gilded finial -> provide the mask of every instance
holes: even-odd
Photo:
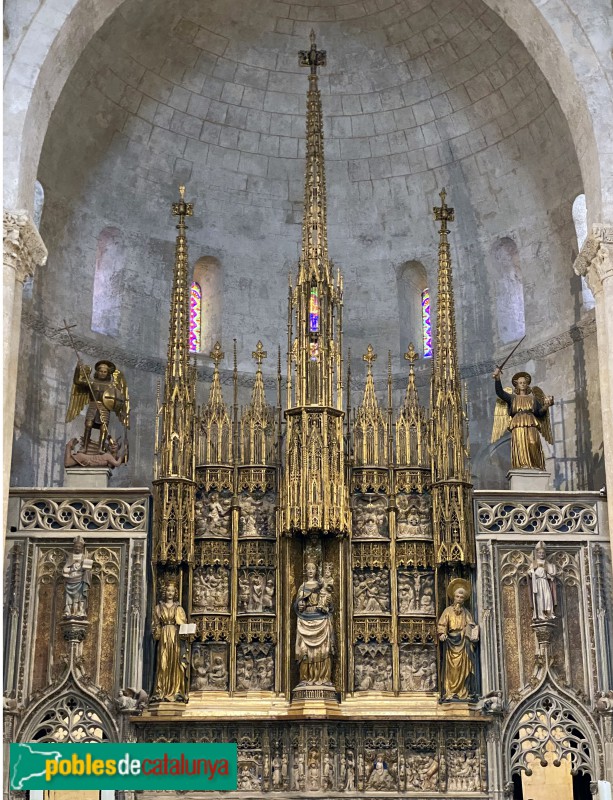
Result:
[[[184,185],[180,185],[179,187],[179,191],[181,199],[182,200],[184,200],[185,196],[185,187]]]
[[[226,354],[222,351],[221,346],[219,341],[217,341],[214,346],[213,350],[211,351],[210,356],[214,363],[216,370],[219,364]]]
[[[309,66],[311,69],[311,75],[317,75],[317,67],[326,65],[326,51],[321,50],[317,50],[315,31],[312,28],[310,35],[310,41],[311,45],[309,50],[305,51],[299,51],[299,66]]]
[[[408,347],[407,353],[404,354],[404,359],[410,361],[410,369],[412,372],[414,367],[414,363],[419,357],[419,356],[414,347],[413,343],[411,342]]]
[[[454,209],[447,206],[445,201],[447,194],[444,187],[439,194],[441,201],[441,206],[433,208],[434,219],[441,222],[441,232],[447,230],[446,223],[454,221]]]
[[[367,362],[369,371],[372,369],[372,363],[378,358],[371,344],[368,344],[367,351],[362,357],[365,362]]]
[[[172,203],[172,212],[173,216],[178,216],[182,218],[186,216],[192,216],[193,212],[193,204],[185,202],[185,185],[179,185],[180,201]],[[180,224],[184,224],[183,220],[180,218]]]
[[[262,362],[267,356],[267,352],[263,349],[263,345],[261,341],[258,341],[256,348],[252,353],[252,357],[256,360],[258,367],[260,371]]]

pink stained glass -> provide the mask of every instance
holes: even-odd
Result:
[[[202,294],[200,285],[196,282],[192,282],[190,290],[190,313],[189,346],[190,352],[199,352],[201,348],[201,330]]]
[[[421,303],[422,305],[422,322],[423,344],[423,358],[432,357],[432,338],[431,315],[430,295],[428,287],[422,293]]]

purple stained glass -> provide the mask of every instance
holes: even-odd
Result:
[[[421,304],[422,302],[422,321],[423,343],[423,357],[432,357],[432,338],[431,315],[430,293],[427,287],[422,293]]]
[[[319,316],[320,312],[319,303],[318,290],[316,286],[311,287],[309,315],[309,329],[311,333],[319,333]]]
[[[199,352],[201,347],[201,307],[202,299],[201,286],[196,282],[192,282],[190,290],[190,314],[189,347],[190,352]]]

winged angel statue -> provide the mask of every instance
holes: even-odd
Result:
[[[66,423],[76,418],[86,405],[85,429],[80,454],[85,455],[117,453],[117,444],[109,434],[110,412],[114,412],[125,429],[129,428],[130,408],[128,389],[124,375],[110,360],[102,359],[95,364],[93,378],[91,374],[92,368],[88,365],[83,365],[79,359],[74,375],[66,419]],[[99,430],[99,437],[96,442],[91,439],[93,429]],[[124,440],[124,455],[122,461],[127,461],[127,442]]]
[[[497,396],[491,442],[495,442],[503,436],[507,431],[511,432],[512,469],[527,468],[545,470],[545,464],[541,436],[551,445],[553,440],[549,408],[554,404],[553,396],[546,396],[538,386],[531,387],[531,375],[526,372],[517,372],[512,379],[512,387],[503,388],[500,379],[501,369],[497,368],[493,374]]]

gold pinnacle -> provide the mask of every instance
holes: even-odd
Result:
[[[261,341],[258,341],[255,351],[252,352],[252,356],[256,361],[258,365],[258,369],[260,369],[262,362],[267,356],[267,352],[263,350],[263,345]]]
[[[213,350],[211,351],[210,356],[214,363],[216,370],[219,364],[226,354],[222,351],[221,346],[219,341],[217,341],[214,346]]]
[[[442,222],[441,231],[447,231],[446,223],[454,221],[454,209],[447,206],[445,201],[447,195],[444,187],[439,194],[441,201],[441,207],[433,207],[434,220]]]
[[[408,345],[408,351],[404,355],[404,359],[409,361],[411,368],[413,368],[414,362],[420,357],[416,351],[412,342]]]
[[[374,352],[373,348],[370,343],[367,348],[367,352],[362,357],[365,362],[367,362],[369,370],[371,369],[372,363],[376,360],[377,356]]]
[[[184,185],[180,185],[179,187],[179,191],[181,199],[184,200],[185,194],[185,187]]]

